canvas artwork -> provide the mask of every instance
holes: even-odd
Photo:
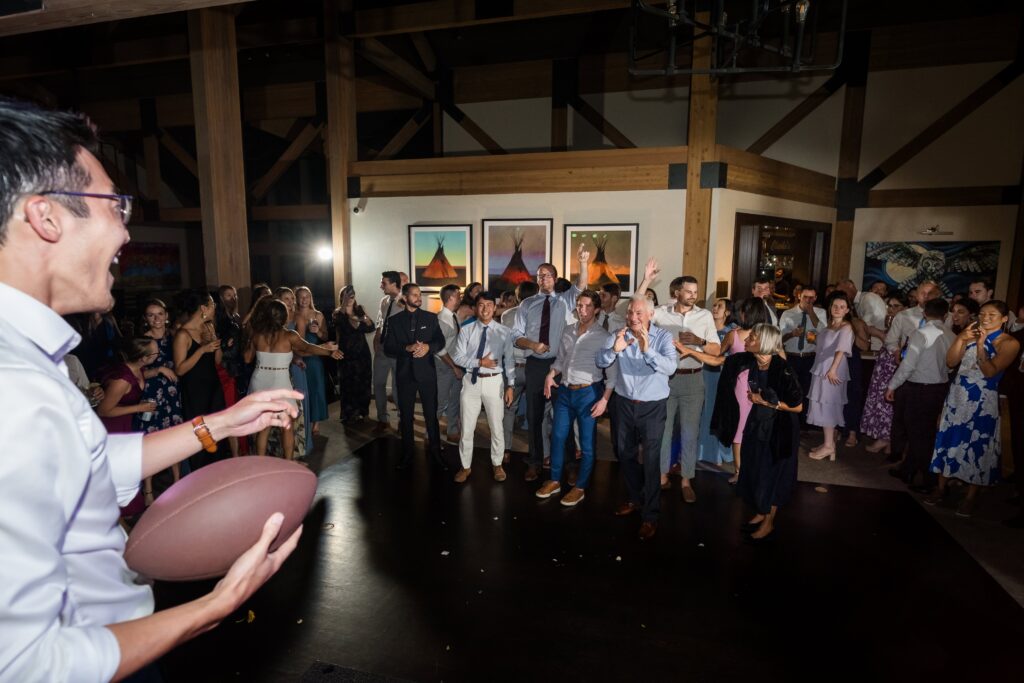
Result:
[[[566,224],[565,229],[565,277],[576,283],[579,273],[579,262],[576,256],[581,243],[591,254],[589,266],[588,285],[592,288],[598,288],[607,283],[618,283],[624,296],[631,295],[636,285],[638,224]]]
[[[178,244],[170,243],[129,242],[123,249],[119,259],[120,283],[122,287],[144,289],[171,289],[181,287],[182,281],[180,248]]]
[[[425,291],[438,291],[447,284],[456,284],[463,287],[469,284],[472,275],[471,262],[472,246],[471,225],[409,225],[410,277]]]
[[[948,298],[958,292],[967,292],[971,280],[985,278],[995,282],[999,257],[1000,241],[919,241],[915,242],[867,242],[865,246],[864,277],[862,287],[866,290],[873,282],[881,280],[887,283],[891,289],[905,293],[924,280],[932,280],[938,283],[944,297]]]
[[[484,266],[483,285],[488,291],[499,292],[513,289],[521,282],[534,279],[537,269],[542,263],[549,262],[551,257],[552,219],[484,219],[483,224]]]

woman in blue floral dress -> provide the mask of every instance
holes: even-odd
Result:
[[[950,368],[959,366],[958,374],[950,389],[943,411],[930,470],[939,475],[938,489],[923,502],[930,505],[938,504],[945,496],[949,479],[956,478],[968,484],[967,495],[957,512],[958,516],[970,517],[980,486],[993,486],[999,480],[1001,448],[998,385],[1004,371],[1017,358],[1021,345],[1003,330],[1008,320],[1008,308],[1003,301],[990,301],[981,307],[978,322],[969,326],[959,334],[947,353],[947,364]]]
[[[144,311],[145,335],[157,341],[158,356],[152,364],[142,370],[146,382],[142,399],[155,401],[156,409],[151,420],[136,422],[136,428],[147,433],[161,430],[183,423],[183,417],[180,393],[174,367],[172,344],[173,335],[168,328],[169,317],[166,305],[160,299],[153,299],[147,302]],[[165,489],[189,472],[188,461],[184,460],[171,466],[169,477],[164,471],[144,483],[147,505]]]

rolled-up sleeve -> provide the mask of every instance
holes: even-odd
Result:
[[[80,433],[61,387],[50,378],[32,371],[0,369],[0,387],[17,387],[17,391],[5,390],[0,398],[0,441],[8,450],[0,460],[0,635],[0,681],[108,681],[114,676],[121,657],[114,633],[102,626],[84,626],[63,622],[69,577],[61,554],[69,519],[78,512],[77,505],[82,493],[76,485],[88,480],[90,463],[60,456],[83,451]]]
[[[124,508],[137,495],[142,475],[142,450],[144,434],[139,433],[113,434],[107,436],[107,446],[108,462],[112,478],[117,494],[118,504]]]

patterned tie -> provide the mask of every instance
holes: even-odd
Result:
[[[488,327],[484,326],[482,331],[476,357],[479,360],[483,358],[486,344]],[[471,383],[476,384],[479,375],[480,367],[478,363],[478,366],[473,368],[471,376]]]
[[[802,352],[805,346],[806,332],[806,325],[808,318],[807,313],[803,311],[801,319],[800,327],[802,331],[798,341],[798,350]]]
[[[542,310],[539,337],[539,342],[546,345],[549,345],[550,326],[551,314],[551,308],[550,295],[546,295]]]

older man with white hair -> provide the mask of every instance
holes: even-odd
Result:
[[[615,382],[617,421],[617,449],[629,498],[615,513],[620,516],[641,512],[640,539],[645,540],[654,536],[657,528],[660,492],[660,452],[666,418],[666,401],[669,395],[669,380],[677,369],[677,354],[671,334],[650,322],[654,312],[653,303],[641,294],[632,298],[626,313],[626,326],[608,339],[597,356],[597,366],[606,368],[618,361],[618,373]],[[639,449],[643,445],[643,465],[638,461]]]

